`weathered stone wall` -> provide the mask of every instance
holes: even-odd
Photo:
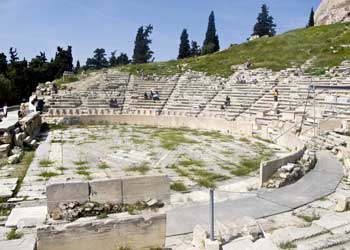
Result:
[[[315,24],[318,25],[326,25],[335,23],[340,22],[349,22],[350,20],[350,0],[322,0],[320,5],[315,14]]]
[[[146,201],[150,199],[156,199],[165,203],[170,203],[170,181],[168,177],[164,175],[155,175],[153,176],[125,177],[118,179],[98,180],[87,182],[79,182],[79,181],[60,183],[55,183],[47,185],[46,189],[48,213],[51,215],[53,213],[58,214],[61,212],[59,206],[60,203],[67,203],[73,201],[81,202],[92,201],[100,203],[105,203],[110,202],[115,204],[120,203],[134,203],[138,201]]]
[[[288,163],[294,163],[300,159],[303,155],[305,151],[305,147],[284,157],[268,161],[265,161],[260,164],[260,186],[262,186],[264,182],[268,181],[271,176],[282,166]]]
[[[118,214],[120,215],[100,220],[96,219],[86,219],[63,225],[51,226],[45,226],[37,229],[37,250],[115,250],[119,247],[127,247],[130,249],[141,249],[162,248],[165,246],[166,224],[166,214],[153,214],[146,217],[139,215]]]

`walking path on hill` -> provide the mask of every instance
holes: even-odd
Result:
[[[231,220],[245,216],[250,216],[257,219],[290,211],[328,195],[334,192],[339,184],[343,176],[343,168],[340,162],[332,155],[328,152],[322,151],[317,153],[317,163],[314,169],[297,182],[288,186],[272,191],[260,190],[255,197],[242,198],[237,200],[231,200],[215,204],[215,220]],[[194,226],[200,224],[208,224],[209,220],[209,205],[204,203],[194,206],[174,209],[168,212],[167,217],[167,236],[171,236],[189,233],[193,231]]]

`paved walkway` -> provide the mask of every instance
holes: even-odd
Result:
[[[7,117],[2,119],[2,121],[0,123],[0,132],[5,131],[6,131],[10,128],[13,128],[18,121],[18,116],[17,111],[10,111],[9,113],[8,111]]]
[[[244,216],[250,216],[256,218],[260,218],[290,211],[294,209],[307,204],[333,193],[339,184],[343,176],[343,168],[341,163],[332,155],[328,151],[317,152],[318,161],[314,170],[311,171],[300,180],[294,184],[272,191],[260,190],[256,196],[217,203],[215,205],[215,219],[222,220],[230,220]],[[167,213],[167,236],[191,233],[195,225],[200,224],[208,224],[209,218],[209,205],[201,203],[195,206],[175,209]]]

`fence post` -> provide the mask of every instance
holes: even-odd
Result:
[[[209,212],[210,220],[210,240],[213,241],[214,241],[214,189],[212,188],[210,188],[210,214]]]

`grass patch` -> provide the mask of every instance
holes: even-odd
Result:
[[[144,162],[139,165],[134,165],[127,168],[126,167],[126,171],[133,172],[138,172],[142,175],[145,175],[149,170],[150,172],[150,168],[147,162]]]
[[[179,181],[175,181],[177,182],[173,182],[170,186],[170,189],[177,192],[185,192],[187,191],[187,187],[182,183],[184,182]]]
[[[23,237],[23,233],[17,232],[18,231],[14,228],[13,228],[7,233],[6,234],[6,239],[9,240],[14,240],[19,239]]]
[[[319,220],[320,218],[320,216],[318,214],[314,213],[311,215],[298,215],[298,217],[302,219],[306,222],[310,223],[316,220]]]
[[[192,134],[196,136],[203,136],[208,137],[214,140],[218,140],[224,142],[229,142],[234,140],[234,137],[230,135],[225,135],[221,133],[218,131],[201,131],[191,130]]]
[[[101,162],[98,166],[99,169],[107,169],[111,168],[107,163],[103,162]]]
[[[227,176],[223,175],[214,173],[201,169],[193,169],[195,168],[191,169],[189,171],[195,175],[194,179],[197,183],[199,185],[203,187],[209,188],[213,188],[216,186],[216,182],[225,181],[223,180],[231,179]]]
[[[240,160],[240,161],[236,169],[231,170],[231,174],[235,175],[236,176],[244,176],[248,175],[252,172],[256,171],[260,167],[261,159],[260,157],[254,157],[256,158],[249,159],[245,158]]]
[[[55,162],[48,159],[43,159],[39,161],[39,163],[40,167],[44,167],[45,168],[51,167],[51,165]]]
[[[67,170],[68,169],[62,166],[58,167],[57,170],[59,170],[61,173],[62,175],[66,169]]]
[[[148,141],[147,140],[135,138],[132,138],[133,145],[134,144],[138,144],[138,145],[140,144],[144,144]]]
[[[153,132],[151,136],[153,138],[158,138],[160,142],[160,146],[165,149],[169,150],[173,150],[177,148],[179,146],[183,144],[193,144],[198,143],[198,142],[189,138],[185,136],[186,131],[183,129],[155,129],[157,130]]]
[[[42,172],[38,175],[41,177],[46,180],[49,180],[51,178],[59,175],[58,173],[49,171],[44,171],[46,172]]]
[[[60,139],[54,139],[50,141],[52,142],[51,143],[63,144],[67,142],[67,141]]]
[[[73,163],[78,166],[85,165],[89,163],[87,161],[83,161],[79,160],[81,161],[74,161]]]
[[[250,140],[244,137],[240,137],[242,138],[239,138],[239,141],[243,143],[248,143],[249,145],[250,141]]]
[[[285,242],[287,243],[283,243],[278,246],[282,249],[288,250],[295,249],[297,247],[294,243],[290,242]]]
[[[205,162],[200,160],[186,159],[187,160],[182,160],[178,162],[178,164],[184,167],[188,167],[193,166],[203,167],[205,166]]]

